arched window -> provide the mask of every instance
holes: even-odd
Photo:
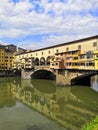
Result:
[[[35,65],[37,65],[38,67],[39,63],[39,59],[37,57],[35,60]]]
[[[45,59],[46,58],[42,57],[40,59],[40,65],[45,65]]]
[[[46,64],[49,65],[50,65],[50,56],[48,56],[46,60]]]

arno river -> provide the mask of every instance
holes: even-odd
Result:
[[[95,118],[95,117],[98,113],[98,76],[91,78],[92,86],[93,87],[87,86],[82,86],[62,87],[56,87],[54,82],[53,81],[43,80],[22,80],[18,77],[6,78],[0,78],[0,130],[80,130],[82,126],[90,121]]]

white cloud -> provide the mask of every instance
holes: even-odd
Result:
[[[10,0],[2,0],[4,1],[0,3],[0,38],[8,37],[13,38],[19,38],[22,36],[32,35],[39,34],[45,34],[49,33],[51,35],[48,37],[43,37],[42,42],[37,45],[43,46],[47,45],[44,43],[48,42],[46,43],[51,45],[60,43],[79,38],[98,34],[97,27],[98,29],[98,14],[97,14],[93,16],[90,12],[91,10],[95,11],[98,7],[98,0],[84,0],[86,1],[80,0],[68,0],[68,1],[64,3],[59,0],[54,0],[53,2],[49,3],[48,4],[48,0],[41,0],[41,2],[37,1],[36,0],[31,3],[27,0],[21,0],[20,2],[14,3]],[[38,6],[37,8],[36,4],[40,4],[39,5],[44,11],[37,13]],[[33,48],[36,47],[38,46],[33,45],[34,43],[32,38],[32,45],[29,46]],[[59,33],[63,35],[55,35],[55,33]],[[81,12],[85,13],[81,15]],[[35,7],[36,5],[36,11],[35,9],[34,11]],[[47,14],[50,12],[50,15]],[[21,47],[21,42],[20,45]]]

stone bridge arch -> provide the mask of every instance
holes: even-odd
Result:
[[[35,72],[34,70],[32,74],[31,72],[31,79],[41,79],[54,80],[56,79],[56,75],[52,70],[48,69],[36,69]]]
[[[97,74],[98,74],[98,72],[91,72],[89,73],[85,74],[87,73],[85,73],[78,75],[77,76],[70,79],[71,86],[72,85],[77,85],[90,86],[91,81],[90,83],[91,79],[91,77]]]
[[[65,72],[63,72],[55,71],[55,72],[47,66],[43,65],[44,66],[33,66],[35,67],[31,70],[26,70],[22,69],[21,74],[22,79],[32,79],[30,78],[39,79],[54,79],[56,80],[56,84],[59,85],[84,85],[88,86],[87,85],[89,86],[90,84],[90,80],[91,76],[95,76],[94,75],[98,74],[98,71],[80,71],[82,72],[78,71],[66,70],[61,70]]]

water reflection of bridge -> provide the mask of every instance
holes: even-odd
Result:
[[[60,88],[56,88],[55,87],[56,86],[46,86],[49,90],[45,89],[44,91],[43,87],[44,88],[46,84],[43,80],[43,86],[40,81],[39,79],[40,88],[35,86],[39,83],[35,81],[34,80],[31,84],[31,80],[22,80],[21,82],[16,85],[17,84],[12,84],[13,87],[12,87],[11,91],[15,97],[23,103],[36,110],[42,114],[54,120],[62,125],[67,128],[73,130],[79,130],[81,127],[83,125],[93,118],[95,117],[98,112],[98,103],[97,96],[98,98],[98,93],[87,87],[83,88],[84,87],[76,87],[70,88],[72,87]],[[49,83],[46,81],[45,81],[45,82]],[[49,85],[51,85],[50,83]]]

